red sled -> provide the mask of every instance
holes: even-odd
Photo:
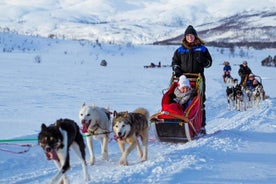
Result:
[[[202,108],[203,104],[202,103],[203,99],[202,88],[202,78],[200,74],[184,73],[184,74],[189,80],[192,88],[197,92],[195,97],[191,101],[189,105],[184,109],[181,105],[173,101],[174,91],[177,85],[178,78],[172,76],[171,84],[169,88],[163,95],[161,105],[161,111],[155,114],[150,117],[150,121],[155,124],[155,134],[158,140],[162,142],[187,142],[192,140],[198,137],[200,130],[202,126]]]

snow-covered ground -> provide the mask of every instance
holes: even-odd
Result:
[[[152,114],[159,111],[162,95],[162,90],[168,87],[171,72],[171,68],[164,68],[144,69],[143,66],[152,62],[156,63],[160,61],[164,64],[170,64],[173,52],[178,46],[141,46],[97,45],[86,42],[68,41],[61,41],[41,39],[37,42],[27,39],[25,47],[30,48],[23,52],[19,47],[12,52],[0,52],[0,140],[0,148],[12,151],[19,151],[27,148],[17,146],[24,144],[32,144],[31,148],[27,153],[15,154],[0,150],[0,183],[11,184],[23,184],[48,183],[50,179],[58,171],[52,161],[47,161],[42,150],[35,141],[19,141],[23,139],[36,139],[42,123],[50,124],[60,118],[70,118],[78,122],[78,112],[83,102],[105,107],[109,107],[111,111],[131,111],[138,107],[146,107]],[[120,151],[115,141],[111,140],[109,144],[109,151],[110,157],[108,161],[100,160],[100,145],[96,141],[96,164],[88,167],[91,179],[90,183],[202,183],[274,183],[276,179],[276,141],[276,109],[275,68],[262,67],[260,61],[269,55],[275,56],[275,50],[244,50],[247,54],[248,58],[240,58],[238,53],[233,57],[226,48],[223,55],[220,48],[208,48],[213,58],[213,67],[206,69],[207,87],[207,136],[185,144],[161,143],[157,141],[154,135],[154,125],[151,123],[148,161],[140,163],[135,150],[129,157],[130,166],[119,166]],[[267,95],[271,96],[259,106],[240,112],[227,110],[225,91],[226,87],[222,80],[222,67],[221,63],[226,60],[230,61],[233,69],[232,76],[237,77],[238,66],[243,60],[247,60],[254,73],[261,76]],[[81,165],[72,152],[71,161],[71,168],[67,173],[72,183],[83,183]],[[102,58],[108,62],[107,68],[99,65]],[[3,145],[7,139],[18,140],[7,145]],[[20,42],[20,38],[15,37],[15,43]],[[41,58],[39,62],[34,58]]]

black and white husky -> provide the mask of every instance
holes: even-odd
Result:
[[[227,102],[228,106],[227,106],[230,111],[231,109],[232,106],[234,109],[235,105],[235,100],[234,91],[234,87],[227,87],[226,90]]]
[[[84,141],[77,123],[69,119],[61,119],[56,121],[57,122],[48,126],[48,127],[44,124],[41,125],[41,130],[38,136],[38,142],[44,151],[48,160],[54,160],[59,170],[57,174],[52,178],[50,183],[56,183],[60,182],[65,184],[69,183],[69,181],[65,174],[70,167],[69,152],[69,148],[73,148],[76,154],[79,158],[81,160],[84,178],[85,182],[90,180],[87,170],[85,158],[85,146]]]

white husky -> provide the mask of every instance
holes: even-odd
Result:
[[[90,159],[89,164],[93,165],[95,162],[95,158],[93,146],[93,137],[101,142],[101,151],[102,159],[107,160],[108,160],[108,146],[109,136],[111,124],[110,117],[110,113],[108,109],[95,106],[94,105],[88,106],[87,107],[85,103],[81,106],[81,108],[79,112],[79,118],[82,125],[82,132],[86,134],[87,135],[86,140],[87,140],[87,144],[90,155]]]

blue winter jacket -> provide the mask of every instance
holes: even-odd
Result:
[[[195,46],[190,50],[191,49],[185,48],[183,45],[177,49],[174,53],[172,60],[172,65],[173,67],[177,66],[180,67],[181,71],[184,73],[201,73],[202,76],[204,76],[204,68],[209,68],[212,64],[212,59],[210,54],[207,48],[203,45]]]
[[[231,66],[229,65],[225,66],[224,65],[223,71],[231,71]]]

